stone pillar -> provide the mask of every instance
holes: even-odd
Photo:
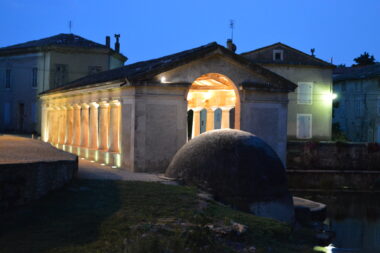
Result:
[[[119,152],[120,150],[120,115],[121,109],[120,111],[121,106],[120,102],[116,100],[115,100],[110,103],[110,133],[109,142],[110,140],[109,151],[112,152]]]
[[[48,111],[45,103],[41,103],[41,127],[40,131],[41,135],[41,139],[46,142],[48,138],[47,131],[47,125],[48,119],[47,117]]]
[[[222,129],[226,128],[230,128],[230,110],[234,107],[221,107],[222,111],[222,120],[221,127]]]
[[[107,151],[108,149],[108,145],[109,125],[109,104],[105,101],[99,103],[100,112],[99,118],[100,116],[99,123],[99,149]]]
[[[52,132],[53,134],[53,141],[52,139],[53,144],[58,144],[59,134],[59,120],[60,112],[59,108],[55,108],[53,114],[54,116]]]
[[[82,104],[81,115],[81,142],[80,146],[86,148],[90,147],[89,146],[89,105],[85,104]]]
[[[200,110],[201,112],[202,108],[194,108],[193,111],[193,121],[192,138],[193,138],[199,135],[200,133]]]
[[[53,136],[52,133],[53,117],[53,111],[51,107],[48,108],[47,117],[47,139],[49,143],[52,143]]]
[[[73,144],[73,140],[74,124],[74,108],[72,106],[68,106],[67,113],[67,132],[66,145],[71,145]]]
[[[98,109],[99,105],[96,103],[94,102],[90,104],[90,143],[89,147],[92,149],[98,149]]]
[[[217,108],[207,108],[207,116],[206,127],[206,131],[213,130],[214,128],[214,110]]]
[[[80,146],[81,138],[81,108],[78,104],[74,105],[74,123],[73,140],[73,145],[78,146]]]
[[[63,106],[60,111],[59,128],[59,144],[65,144],[66,138],[67,126],[66,122],[67,108]]]

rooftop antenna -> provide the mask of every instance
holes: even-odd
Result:
[[[70,35],[72,32],[72,21],[70,20],[68,25],[69,27]]]
[[[234,24],[234,20],[231,19],[230,22],[231,36],[231,40],[233,40],[233,36]]]

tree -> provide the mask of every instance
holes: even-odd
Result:
[[[364,52],[364,53],[359,56],[360,57],[354,58],[354,61],[358,64],[354,64],[351,66],[363,66],[375,64],[375,59],[373,55],[370,56],[368,52]]]

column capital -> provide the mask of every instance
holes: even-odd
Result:
[[[88,104],[84,103],[82,105],[81,103],[81,108],[86,109],[88,109],[90,106]]]
[[[196,112],[200,111],[206,108],[200,107],[194,107],[196,108],[191,108],[191,111],[192,109],[195,113]]]
[[[109,105],[112,107],[115,106],[120,106],[121,104],[119,100],[114,100],[110,101]]]
[[[109,103],[106,101],[102,101],[98,103],[101,109],[102,108],[108,108],[109,107]]]
[[[233,106],[224,106],[220,107],[222,111],[229,111],[235,107]]]
[[[78,104],[74,104],[73,107],[73,109],[77,110],[81,109],[81,106]]]
[[[88,105],[91,107],[93,107],[98,108],[99,106],[100,105],[96,102],[92,102]]]

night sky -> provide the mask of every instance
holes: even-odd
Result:
[[[374,0],[262,0],[232,0],[228,1],[220,0],[171,0],[134,0],[103,0],[0,0],[0,47],[42,38],[62,33],[69,33],[69,21],[72,20],[72,33],[103,44],[107,35],[112,35],[112,46],[115,40],[113,36],[116,32],[121,34],[121,52],[129,58],[128,63],[155,58],[195,47],[215,41],[223,45],[231,35],[229,23],[232,18],[235,22],[234,39],[238,54],[278,42],[282,42],[310,54],[310,48],[315,48],[317,57],[327,61],[333,57],[333,63],[352,65],[352,60],[366,50],[380,62],[380,0]]]

